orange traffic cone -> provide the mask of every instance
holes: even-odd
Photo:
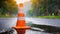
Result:
[[[20,7],[18,14],[18,18],[17,22],[16,27],[13,27],[15,30],[16,28],[17,34],[25,34],[26,29],[31,29],[31,28],[26,26],[26,23],[24,17],[23,7],[23,3],[20,3],[19,7]]]

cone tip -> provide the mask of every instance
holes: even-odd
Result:
[[[20,3],[19,6],[22,7],[25,5],[22,3]]]

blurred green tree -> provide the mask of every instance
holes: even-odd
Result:
[[[47,16],[51,15],[52,17],[52,15],[57,16],[59,15],[60,5],[60,0],[31,0],[33,11],[34,15],[37,16]]]
[[[16,1],[12,0],[0,0],[0,15],[11,16],[14,14],[16,14],[18,10],[18,4],[17,6]]]

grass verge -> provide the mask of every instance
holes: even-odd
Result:
[[[17,16],[0,16],[0,18],[12,18]]]
[[[55,18],[60,19],[60,16],[37,16],[34,18],[53,18],[54,19]]]

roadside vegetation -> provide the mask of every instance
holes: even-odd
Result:
[[[60,18],[60,0],[31,0],[31,4],[32,2],[31,6],[32,5],[30,9],[27,11],[27,15],[30,16],[38,18]]]
[[[12,16],[17,14],[18,9],[18,5],[17,5],[15,0],[0,0],[0,17],[12,17]]]

